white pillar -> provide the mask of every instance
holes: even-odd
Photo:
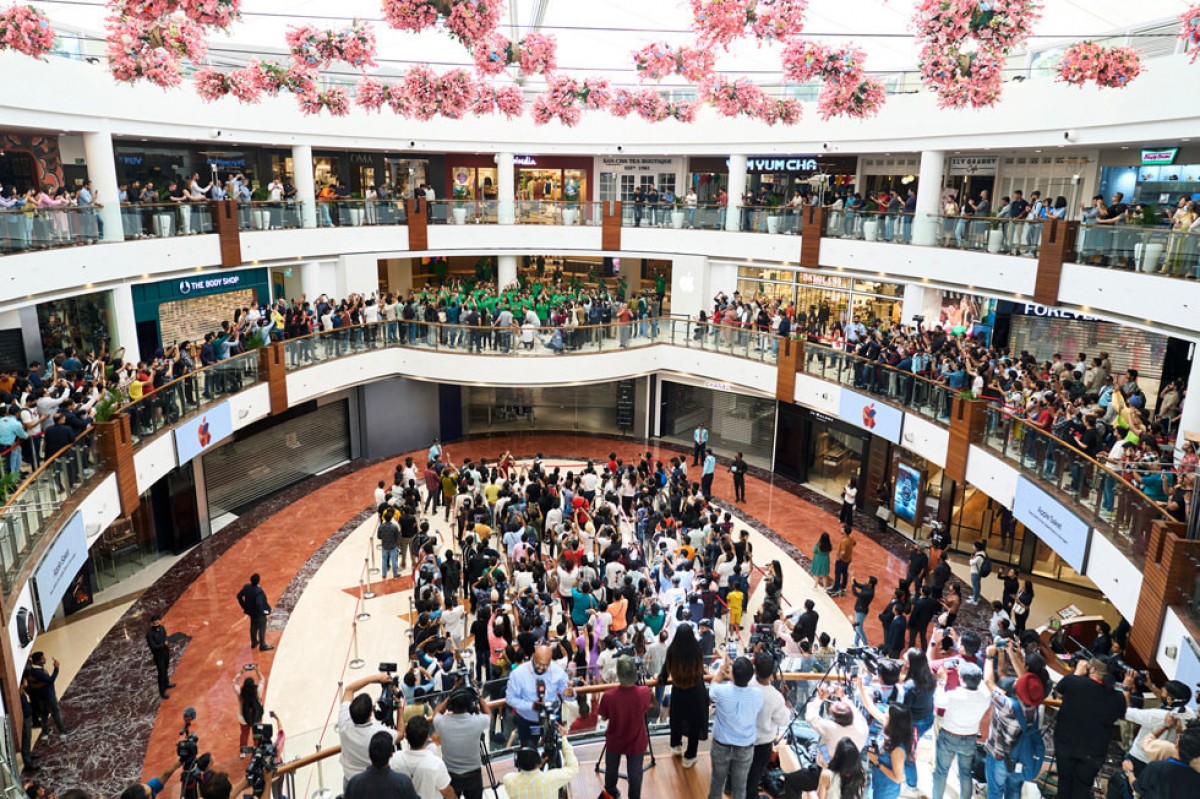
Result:
[[[497,173],[498,223],[502,225],[510,225],[515,224],[516,217],[515,204],[515,195],[516,189],[514,165],[514,154],[510,152],[500,152],[496,156]]]
[[[120,284],[112,288],[109,308],[112,315],[110,326],[114,339],[109,352],[114,352],[121,347],[125,348],[124,361],[136,364],[141,359],[138,345],[137,328],[130,284]]]
[[[292,149],[293,174],[292,179],[297,191],[297,199],[300,204],[300,215],[302,227],[313,228],[317,227],[316,216],[316,198],[312,149],[310,145],[294,145]]]
[[[497,285],[501,290],[516,283],[517,281],[518,258],[514,255],[498,255],[497,281]]]
[[[122,241],[124,237],[119,200],[118,180],[115,165],[115,158],[111,136],[107,131],[83,133],[84,153],[88,174],[96,201],[103,206],[98,212],[103,232],[102,239],[106,241]]]
[[[727,209],[725,223],[725,230],[736,231],[740,230],[741,212],[740,207],[743,203],[743,194],[746,190],[747,168],[747,157],[743,155],[731,155],[728,160],[729,164]]]
[[[309,303],[315,302],[322,293],[327,293],[328,287],[321,286],[321,263],[316,261],[310,261],[300,264],[300,278],[301,292]]]
[[[1176,448],[1182,447],[1186,434],[1200,434],[1200,347],[1193,343],[1192,348],[1191,366],[1187,386],[1187,399],[1183,402],[1178,436],[1176,442]]]
[[[902,311],[901,324],[906,325],[916,326],[915,316],[922,316],[924,320],[923,325],[927,328],[937,323],[941,306],[942,290],[918,284],[907,283],[904,287],[901,311]]]
[[[912,227],[912,243],[917,245],[932,246],[936,244],[941,228],[941,221],[935,217],[941,212],[941,196],[944,173],[945,155],[943,151],[923,151],[921,158],[916,207]]]

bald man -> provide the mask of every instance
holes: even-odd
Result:
[[[540,714],[545,707],[561,700],[573,701],[575,697],[574,687],[569,684],[566,672],[560,667],[552,663],[552,649],[547,645],[539,645],[534,652],[533,658],[513,671],[509,679],[506,696],[507,703],[514,710],[519,739],[523,745],[535,743],[538,732]]]

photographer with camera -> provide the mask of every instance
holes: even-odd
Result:
[[[560,789],[570,784],[579,772],[578,760],[567,737],[567,728],[561,725],[556,729],[560,740],[563,763],[561,767],[542,770],[547,761],[534,745],[522,745],[516,754],[515,761],[518,771],[504,775],[502,782],[509,799],[558,799]]]
[[[176,760],[173,764],[158,776],[152,778],[147,782],[130,785],[120,794],[120,799],[151,799],[159,795],[170,778],[182,765],[182,761]]]
[[[351,779],[365,771],[372,765],[370,750],[373,739],[378,733],[386,733],[394,743],[396,732],[373,718],[374,701],[369,694],[359,692],[372,684],[385,684],[395,690],[395,675],[382,672],[373,676],[367,677],[350,684],[344,688],[336,726],[341,747],[340,762],[343,773],[343,788],[347,787]]]
[[[491,722],[486,706],[475,690],[467,686],[460,677],[454,690],[444,698],[434,711],[433,725],[441,747],[443,760],[450,775],[451,786],[456,796],[462,799],[482,799],[484,789],[482,776],[483,762],[482,740],[489,730]]]
[[[552,649],[547,645],[539,645],[535,650],[532,659],[514,670],[509,677],[505,700],[513,711],[519,738],[523,746],[533,743],[536,738],[535,728],[540,724],[542,711],[561,700],[574,701],[575,693],[564,670],[552,663]]]
[[[601,697],[598,708],[598,716],[608,722],[605,732],[605,790],[612,798],[620,795],[617,787],[621,758],[625,758],[627,768],[628,792],[627,799],[640,799],[645,755],[649,747],[648,729],[646,723],[646,713],[651,709],[652,701],[650,689],[643,685],[638,685],[639,667],[634,657],[623,655],[616,660],[617,679],[620,687],[605,692]]]
[[[1171,718],[1178,723],[1168,727],[1158,739],[1173,742],[1177,740],[1179,730],[1196,718],[1196,713],[1188,707],[1191,693],[1186,684],[1177,680],[1168,680],[1162,688],[1147,680],[1148,687],[1162,702],[1161,708],[1140,709],[1130,706],[1137,682],[1137,673],[1132,669],[1127,669],[1123,685],[1126,708],[1124,718],[1140,727],[1129,751],[1129,758],[1132,762],[1135,776],[1140,777],[1144,768],[1153,760],[1144,749],[1144,744],[1153,738],[1156,730],[1166,725],[1167,718]]]
[[[846,700],[843,689],[840,685],[833,687],[827,684],[821,684],[817,690],[817,702],[809,702],[805,710],[805,719],[809,725],[818,734],[822,750],[828,753],[834,752],[839,741],[843,738],[850,738],[859,750],[865,748],[868,738],[868,723],[853,703]]]
[[[1126,714],[1125,702],[1109,676],[1107,662],[1098,658],[1080,661],[1073,675],[1064,676],[1057,684],[1056,689],[1064,702],[1058,712],[1054,733],[1055,751],[1059,774],[1058,799],[1089,799],[1095,778],[1105,760],[1116,722]]]

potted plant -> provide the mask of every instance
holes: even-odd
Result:
[[[772,193],[767,196],[767,205],[768,209],[767,216],[767,234],[774,234],[778,232],[779,226],[779,208],[783,201],[782,196]]]
[[[674,202],[674,206],[671,212],[671,224],[674,229],[683,229],[686,217],[684,209],[684,199],[677,196]]]
[[[565,225],[575,225],[578,217],[579,183],[573,179],[568,179],[565,183],[563,189],[563,195],[565,203],[562,212],[562,223]]]
[[[1148,231],[1157,226],[1160,220],[1153,205],[1147,204],[1141,207],[1141,214],[1137,215],[1135,211],[1129,211],[1129,225],[1142,228],[1143,232],[1139,234],[1139,240],[1134,247],[1134,260],[1139,270],[1143,272],[1158,272],[1164,255],[1166,247],[1160,238],[1151,236]]]
[[[361,203],[362,197],[360,193],[352,193],[350,198],[352,202],[347,204],[347,210],[351,226],[362,226],[365,214],[365,206]]]
[[[254,204],[265,202],[269,197],[269,193],[265,187],[260,186],[251,193],[252,204],[249,210],[252,228],[256,230],[264,230],[270,227],[269,209]]]
[[[1004,231],[999,220],[990,220],[987,240],[987,252],[994,254],[1000,253],[1003,248]]]
[[[453,199],[455,204],[452,209],[452,217],[455,225],[465,225],[467,213],[466,203],[471,200],[471,194],[469,186],[463,183],[456,182],[453,188]]]

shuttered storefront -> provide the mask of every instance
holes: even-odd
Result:
[[[769,467],[772,459],[776,410],[776,400],[670,381],[662,380],[661,399],[660,434],[662,438],[692,446],[695,425],[702,422],[709,430],[709,445],[719,457],[732,458],[737,451],[743,452],[747,459]]]
[[[255,434],[232,441],[204,456],[203,464],[210,519],[227,513],[240,514],[260,500],[296,483],[349,460],[351,456],[348,410],[348,401],[341,400],[295,417]]]

